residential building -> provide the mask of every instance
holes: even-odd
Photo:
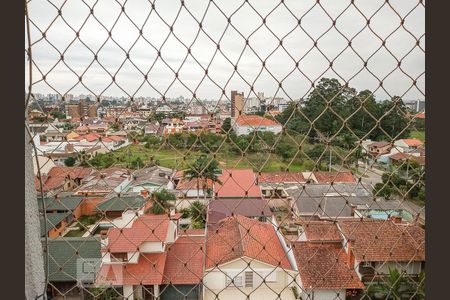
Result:
[[[321,184],[328,183],[355,183],[357,182],[355,178],[351,172],[350,171],[340,172],[332,172],[316,171],[312,173],[311,178],[314,182]]]
[[[346,253],[342,244],[343,238],[334,222],[322,222],[307,221],[303,225],[303,233],[300,237],[299,241],[293,242],[292,247],[298,268],[300,285],[299,290],[302,298],[307,299],[329,300],[338,299],[359,299],[358,295],[363,291],[364,285],[361,281],[356,272],[349,263],[349,257]]]
[[[185,299],[179,293],[180,289],[190,291],[188,299],[197,299],[201,291],[201,281],[203,277],[204,243],[204,236],[196,234],[195,236],[181,235],[178,229],[178,221],[181,215],[175,214],[170,216],[164,215],[144,215],[135,219],[129,228],[112,228],[108,230],[107,237],[101,250],[103,255],[98,280],[98,284],[110,284],[121,290],[126,298],[130,300],[139,299]]]
[[[120,218],[125,211],[131,211],[136,212],[141,211],[142,215],[149,208],[151,207],[151,203],[145,198],[139,195],[123,195],[119,196],[115,196],[104,201],[98,204],[93,212],[99,213],[105,216],[109,220]]]
[[[236,91],[231,91],[231,117],[234,118],[239,116],[243,113],[244,105],[244,96],[243,92],[239,93]]]
[[[256,115],[241,115],[232,121],[232,127],[235,132],[237,136],[249,134],[255,131],[266,132],[271,132],[278,135],[282,130],[282,125],[277,122],[277,121],[269,119]]]
[[[47,174],[42,174],[42,191],[46,194],[55,194],[59,193],[63,191],[73,191],[82,184],[83,179],[87,177],[93,173],[93,168],[75,167],[67,167],[55,166],[49,170]],[[35,182],[35,186],[37,191],[41,191],[41,184],[40,179],[36,176]]]
[[[258,220],[262,222],[268,222],[272,221],[272,212],[270,209],[268,201],[264,199],[252,198],[248,199],[244,198],[227,199],[214,199],[208,204],[207,211],[207,227],[210,229],[218,228],[220,221],[228,217],[235,215],[239,215]]]
[[[40,215],[40,226],[41,238],[46,236],[52,238],[57,237],[62,235],[66,228],[66,227],[72,222],[68,219],[73,220],[70,212],[63,213],[46,213],[45,218],[43,214]]]
[[[83,179],[82,184],[74,193],[75,195],[92,196],[96,196],[98,197],[105,196],[111,193],[122,193],[132,181],[132,177],[128,170],[126,169],[112,167],[107,169],[100,170],[96,170],[91,174]]]
[[[163,189],[168,189],[170,190],[174,188],[173,175],[174,177],[175,171],[172,169],[154,165],[154,166],[148,167],[136,170],[132,173],[133,180],[129,186],[125,191],[127,193],[131,192],[136,193],[140,193],[144,192],[150,194],[155,191]]]
[[[101,254],[100,250],[101,246],[100,237],[88,237],[84,238],[76,237],[59,237],[41,241],[44,249],[44,256],[48,253],[49,259],[43,259],[48,265],[48,279],[50,283],[47,290],[47,297],[50,299],[66,298],[75,299],[84,299],[88,296],[86,291],[95,280],[95,270],[98,266],[101,259]]]
[[[65,108],[66,112],[66,115],[70,117],[71,118],[77,118],[82,119],[86,117],[97,117],[97,110],[98,106],[95,102],[91,102],[87,99],[79,99],[81,100],[77,103],[71,103],[67,104]]]
[[[375,157],[377,157],[381,155],[389,153],[391,149],[391,143],[385,141],[381,141],[379,142],[374,142],[370,144],[367,145],[367,149],[369,154]]]
[[[261,222],[238,215],[223,219],[218,225],[218,229],[208,230],[206,242],[206,252],[205,273],[203,281],[203,300],[217,299],[217,294],[222,299],[274,299],[279,298],[287,300],[295,299],[294,294],[290,288],[296,285],[295,279],[297,275],[295,259],[287,247],[282,236],[278,232],[273,224]]]
[[[407,153],[415,150],[423,146],[424,144],[420,140],[413,138],[411,139],[401,139],[394,142],[394,149],[393,147],[394,152],[400,152]]]
[[[307,220],[322,219],[351,218],[355,217],[355,210],[359,208],[369,208],[373,203],[373,199],[369,187],[361,183],[335,183],[331,186],[328,182],[321,184],[294,185],[285,189],[289,196],[288,199],[294,202],[293,208],[296,216]]]

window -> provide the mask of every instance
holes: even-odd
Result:
[[[246,271],[245,274],[245,287],[253,287],[253,272],[251,271]]]
[[[241,274],[237,275],[239,274],[235,272],[232,273],[230,272],[226,274],[226,287],[231,286],[231,288],[234,284],[235,287],[242,287],[243,285],[243,275]]]
[[[111,261],[114,262],[124,262],[128,261],[127,257],[127,253],[111,253]]]

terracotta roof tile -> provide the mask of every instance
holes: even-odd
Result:
[[[201,282],[203,275],[204,250],[205,236],[199,237],[187,237],[180,237],[172,244],[167,249],[167,257],[164,272],[163,284],[197,284]]]
[[[313,172],[314,176],[317,180],[318,183],[332,183],[330,182],[337,183],[355,183],[356,181],[354,177],[351,172],[331,172],[315,171],[317,172]]]
[[[233,197],[235,198],[244,197],[261,198],[261,191],[258,185],[256,185],[256,178],[253,170],[249,169],[223,169],[219,179],[222,184],[215,183],[215,187],[214,191],[217,193],[217,197],[226,197],[228,198]]]
[[[206,269],[213,268],[216,264],[220,265],[242,257],[249,257],[271,265],[277,266],[280,265],[283,269],[292,270],[292,267],[274,229],[273,225],[261,222],[241,216],[236,216],[223,219],[217,230],[209,230],[207,237],[206,252],[207,250]]]
[[[407,145],[411,147],[415,147],[418,146],[423,145],[423,142],[419,141],[421,140],[415,139],[402,139],[403,142],[407,144]]]
[[[301,172],[274,172],[270,173],[262,173],[259,175],[257,175],[258,181],[258,183],[306,183],[307,180],[305,178]]]
[[[321,244],[306,242],[295,242],[293,245],[293,252],[296,259],[300,277],[303,285],[306,289],[363,289],[364,285],[359,279],[354,269],[349,267],[347,263],[347,255],[340,243]]]
[[[134,221],[130,228],[112,228],[108,230],[108,246],[102,250],[106,252],[108,248],[112,252],[135,252],[141,244],[145,242],[164,242],[166,239],[170,220],[167,215],[143,215]]]
[[[273,126],[280,125],[279,123],[273,120],[269,119],[256,115],[240,115],[236,120],[237,124],[241,126]]]
[[[139,255],[138,263],[134,264],[131,263],[127,264],[103,264],[99,272],[97,283],[110,283],[114,285],[141,285],[139,284],[148,285],[161,284],[163,280],[164,270],[167,254],[165,253],[148,253]]]
[[[303,229],[305,234],[308,241],[316,242],[321,241],[339,241],[344,240],[340,233],[338,228],[334,222],[320,221],[307,221],[303,223]]]
[[[425,261],[425,247],[424,243],[425,237],[425,231],[421,228],[415,225],[405,224],[397,224],[390,220],[383,220],[359,219],[357,220],[343,220],[338,222],[342,232],[347,239],[354,239],[352,247],[356,259],[360,261]]]

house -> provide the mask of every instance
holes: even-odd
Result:
[[[102,262],[99,273],[97,283],[111,285],[122,292],[125,298],[130,300],[137,299],[155,299],[159,297],[162,285],[166,285],[171,279],[183,285],[195,285],[197,278],[201,273],[195,264],[200,263],[199,257],[191,261],[187,261],[179,271],[189,272],[185,269],[195,268],[197,276],[186,276],[185,282],[173,268],[180,264],[175,261],[176,257],[170,253],[169,249],[174,246],[179,237],[178,222],[180,215],[176,214],[172,216],[162,215],[143,215],[133,220],[131,226],[124,228],[112,228],[108,230],[107,235],[102,247]],[[173,254],[180,253],[178,247],[183,247],[183,240],[181,240]],[[167,272],[170,277],[165,276],[166,262],[170,262]],[[196,252],[190,253],[190,257],[194,256]]]
[[[50,123],[46,129],[43,135],[43,136],[47,142],[61,142],[65,140],[65,135],[62,129],[56,127],[54,124]]]
[[[356,181],[352,173],[348,171],[330,172],[318,171],[314,171],[316,172],[313,172],[311,177],[315,182],[320,184],[329,183],[356,183]]]
[[[73,220],[72,214],[67,212],[65,213],[46,213],[45,218],[43,214],[40,217],[40,225],[41,237],[46,236],[52,238],[56,237],[61,236],[65,229],[70,224],[69,219]]]
[[[418,164],[420,166],[424,166],[425,164],[425,158],[424,156],[420,156],[420,152],[416,152],[418,151],[416,150],[407,153],[401,152],[399,152],[395,153],[388,156],[386,162],[389,164],[394,164],[400,165],[404,163],[406,161],[414,162]]]
[[[181,119],[177,118],[166,118],[161,121],[163,130],[163,134],[164,136],[172,134],[179,133],[183,132],[184,123]]]
[[[124,195],[122,196],[116,196],[106,200],[98,204],[94,211],[94,212],[103,214],[108,220],[110,220],[121,217],[123,212],[129,210],[134,211],[138,211],[143,210],[143,212],[150,207],[150,203],[143,197],[138,195],[136,196],[130,196]]]
[[[303,298],[312,299],[360,299],[363,294],[362,289],[372,285],[376,282],[383,283],[391,268],[395,268],[404,273],[412,280],[417,279],[424,266],[425,256],[424,237],[424,231],[421,227],[402,222],[396,218],[389,220],[376,220],[359,218],[334,221],[302,221],[302,233],[297,241],[293,243],[292,247],[298,267],[300,288]]]
[[[77,196],[65,196],[61,197],[60,195],[57,195],[53,197],[46,197],[42,199],[38,195],[38,206],[40,211],[44,211],[44,210],[48,213],[66,213],[71,215],[68,218],[68,222],[71,223],[74,218],[79,218],[82,214],[82,209],[83,197]]]
[[[132,173],[133,180],[130,185],[124,192],[135,192],[140,193],[145,190],[149,194],[157,190],[166,189],[173,189],[174,187],[173,177],[175,172],[173,169],[168,168],[155,165],[137,170]]]
[[[55,166],[48,171],[47,175],[42,176],[42,189],[45,194],[54,194],[58,193],[62,191],[72,191],[81,185],[83,179],[87,177],[94,172],[92,168],[76,167],[69,167]],[[37,175],[35,179],[35,186],[37,191],[40,191],[41,187],[41,182]]]
[[[145,125],[144,130],[144,134],[147,135],[157,135],[159,128],[159,123],[152,123]]]
[[[262,195],[255,175],[252,169],[223,169],[221,174],[218,176],[219,182],[214,182],[214,192],[215,198],[261,198]]]
[[[354,299],[350,296],[356,296],[361,293],[364,286],[356,272],[349,263],[349,257],[344,250],[343,239],[335,222],[319,221],[307,221],[302,223],[303,226],[298,241],[292,243],[292,247],[298,268],[301,296],[306,299],[332,300],[337,298],[342,299]]]
[[[358,208],[369,208],[373,203],[373,199],[369,187],[361,183],[334,183],[333,185],[327,184],[311,184],[300,186],[292,186],[286,190],[291,200],[295,202],[294,209],[297,216],[306,219],[330,219],[355,217],[355,210]]]
[[[375,281],[382,281],[384,277],[389,274],[389,268],[396,268],[407,273],[409,278],[417,278],[425,266],[425,232],[423,228],[409,223],[403,222],[398,218],[394,218],[390,220],[358,219],[338,220],[337,225],[343,237],[343,243],[346,252],[351,258],[351,263],[350,267],[354,268],[363,283],[369,283]]]
[[[234,215],[239,215],[265,222],[271,221],[273,215],[267,200],[260,198],[249,199],[243,198],[230,199],[213,199],[208,205],[207,212],[207,220],[208,228],[217,228],[218,224],[221,220]]]
[[[297,275],[296,264],[291,251],[287,248],[282,237],[272,224],[260,222],[256,220],[237,215],[237,216],[228,217],[219,222],[217,229],[208,230],[206,242],[206,250],[205,273],[203,280],[203,299],[207,300],[220,298],[225,299],[295,299],[294,294],[290,288],[296,285],[295,279]]]
[[[196,300],[201,298],[203,290],[203,283],[202,285],[205,253],[205,234],[203,233],[188,231],[176,239],[174,243],[167,246],[167,255],[165,264],[163,281],[160,290],[161,291],[160,300]]]
[[[310,183],[310,179],[305,178],[305,175],[301,172],[271,172],[269,173],[261,172],[256,175],[257,182],[260,187],[262,193],[265,198],[273,200],[281,198],[286,198],[288,195],[284,189],[291,185],[302,184]]]
[[[374,142],[367,145],[367,150],[369,154],[375,157],[377,157],[381,155],[389,153],[391,148],[391,143],[385,141],[382,141],[378,142]]]
[[[99,237],[89,237],[85,238],[73,237],[59,237],[47,240],[47,245],[43,238],[42,244],[44,249],[44,256],[47,252],[50,259],[43,261],[48,263],[48,279],[50,283],[47,290],[47,298],[56,300],[59,296],[62,299],[84,299],[87,295],[86,291],[95,280],[95,270],[101,260],[101,243]]]
[[[233,120],[232,121],[232,127],[235,132],[237,136],[249,134],[254,131],[269,132],[276,134],[280,133],[282,130],[282,125],[277,122],[277,121],[269,119],[256,115],[241,115]]]
[[[407,153],[415,150],[423,146],[423,142],[420,141],[420,140],[413,138],[411,139],[401,139],[394,142],[394,148],[396,152],[398,152]]]
[[[131,173],[126,169],[111,167],[100,171],[96,170],[91,174],[83,179],[83,183],[74,193],[75,195],[92,196],[96,196],[98,197],[105,196],[113,192],[115,193],[119,193],[123,192],[132,181]]]

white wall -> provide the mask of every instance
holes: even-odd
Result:
[[[134,290],[132,285],[124,285],[123,288],[123,296],[128,300],[134,300]]]
[[[312,291],[309,291],[308,293],[304,291],[300,291],[303,299],[317,300],[331,300],[342,299],[346,299],[346,295],[345,290],[316,290]]]
[[[140,245],[140,252],[143,253],[159,253],[164,251],[164,246],[162,242],[145,242]]]
[[[275,134],[279,134],[282,130],[282,126],[280,125],[266,126],[241,126],[236,123],[232,126],[237,136],[244,135],[248,134],[256,130],[256,131],[267,132],[272,132]]]

